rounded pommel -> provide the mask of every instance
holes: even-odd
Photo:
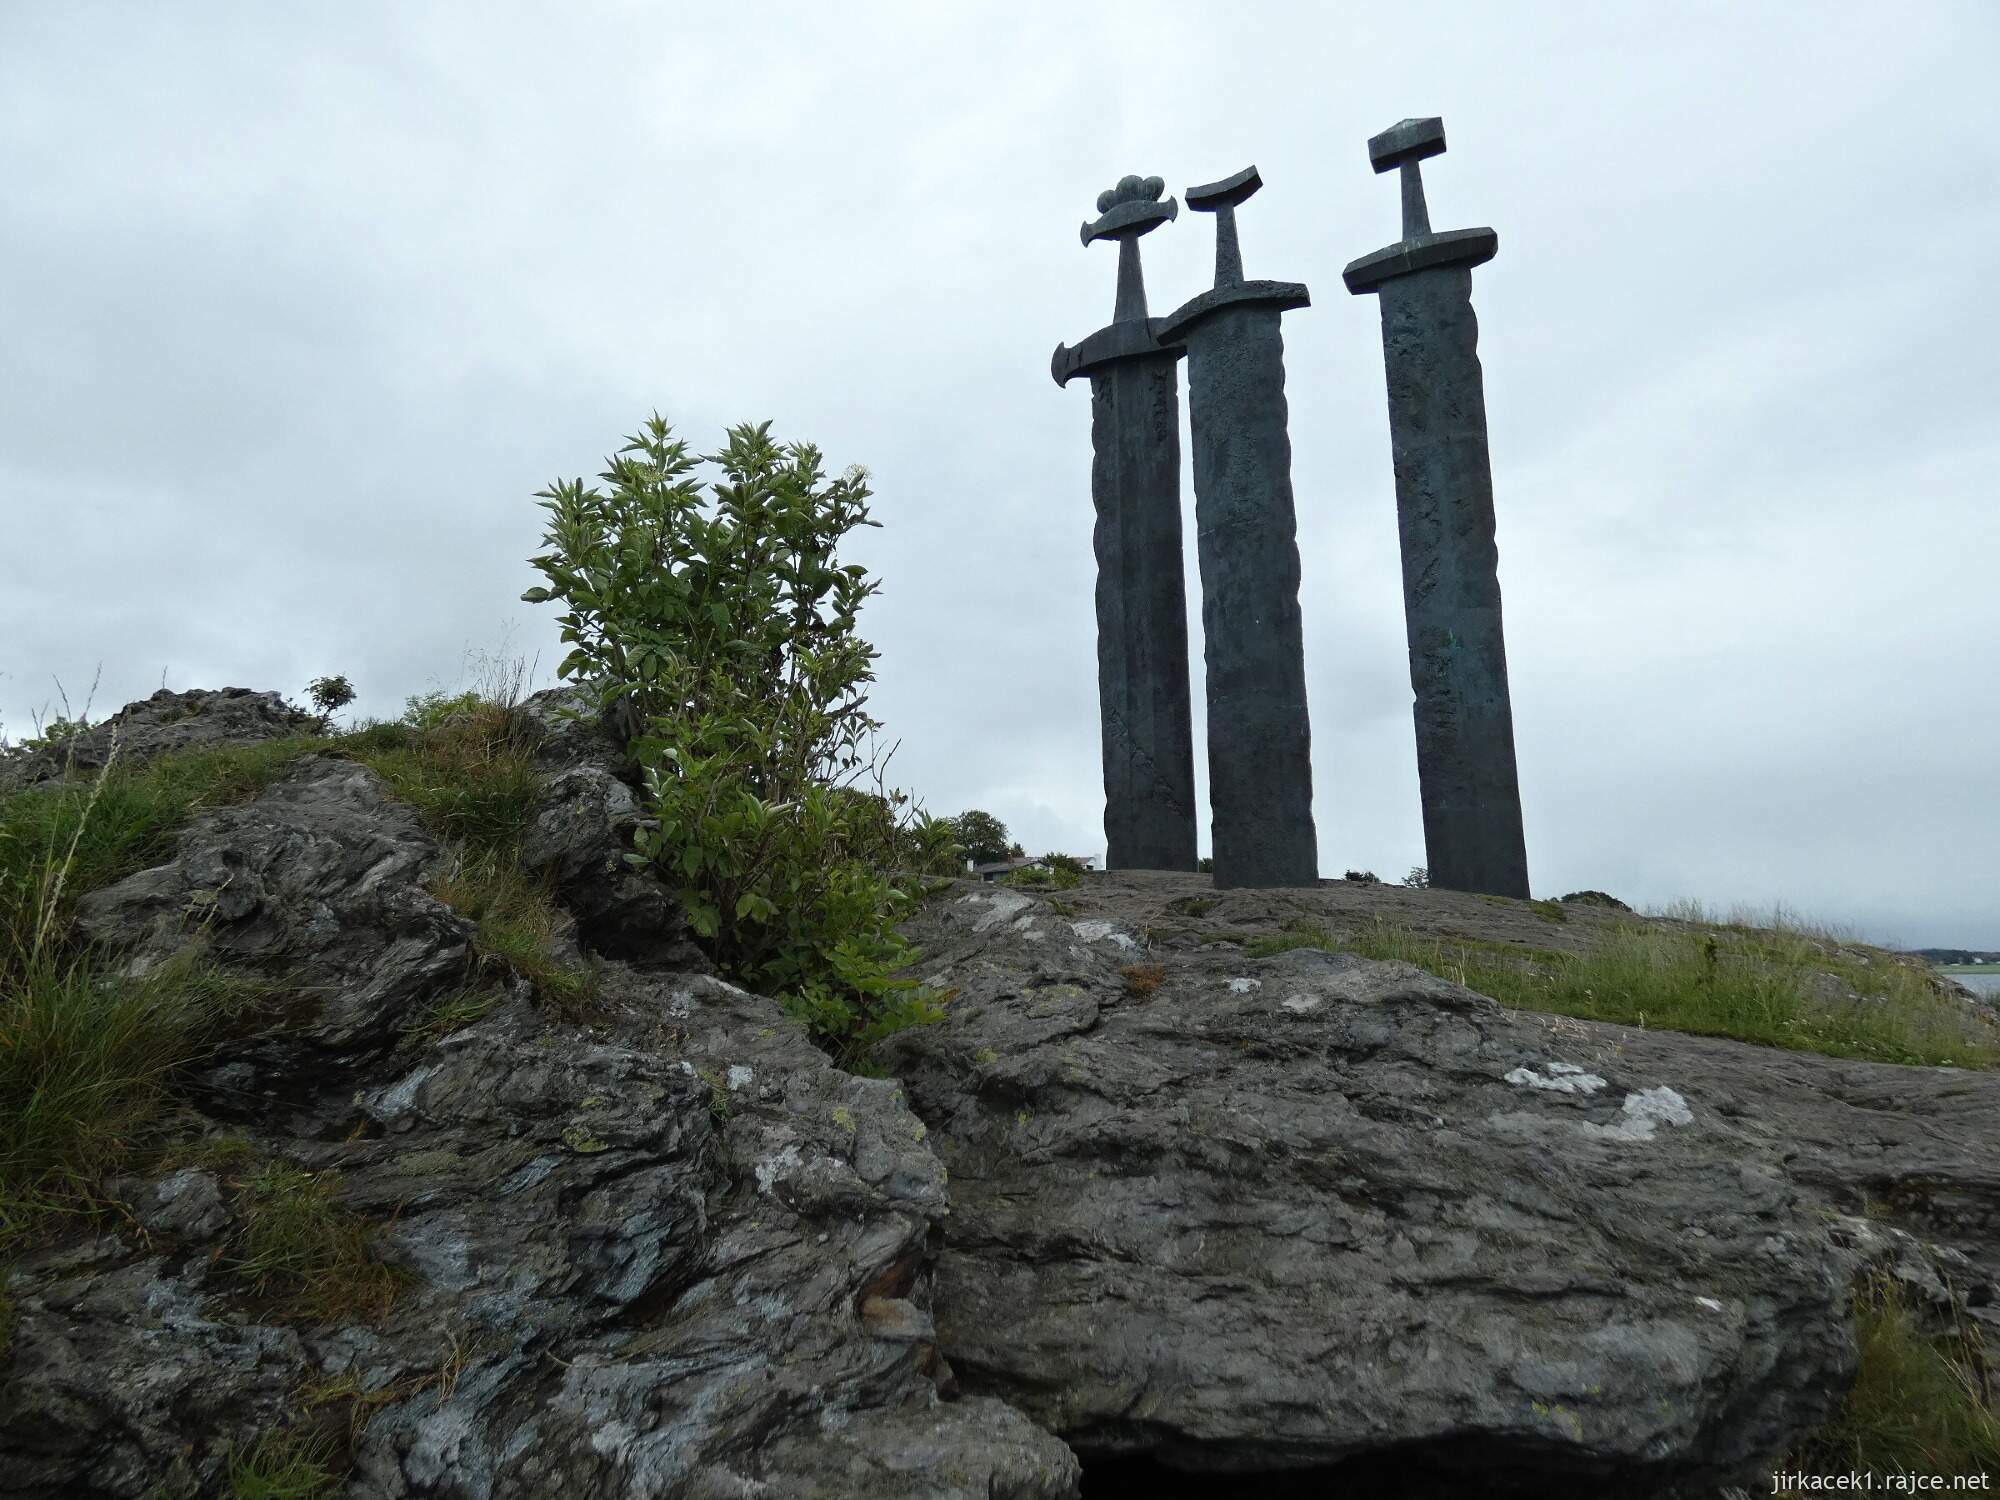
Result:
[[[1440,117],[1406,119],[1370,139],[1368,145],[1371,163],[1376,173],[1383,173],[1409,162],[1415,162],[1444,152],[1446,148],[1444,127]]]
[[[1178,203],[1171,197],[1159,202],[1165,186],[1162,178],[1127,175],[1115,186],[1099,195],[1097,202],[1100,217],[1094,222],[1085,222],[1081,228],[1081,241],[1086,246],[1098,239],[1124,240],[1136,237],[1178,217]]]
[[[1239,204],[1257,192],[1262,184],[1256,167],[1252,165],[1233,175],[1215,182],[1187,188],[1184,200],[1191,211],[1214,212]]]

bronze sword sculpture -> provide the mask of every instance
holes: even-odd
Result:
[[[1436,887],[1522,898],[1529,892],[1498,581],[1494,507],[1476,316],[1471,304],[1471,269],[1495,255],[1498,238],[1490,227],[1432,233],[1418,163],[1446,149],[1441,119],[1406,119],[1368,142],[1375,171],[1402,170],[1403,240],[1349,264],[1342,275],[1350,292],[1380,297],[1419,772],[1430,881]]]
[[[1082,225],[1082,242],[1111,239],[1120,245],[1114,321],[1073,348],[1057,345],[1051,371],[1058,386],[1086,373],[1091,382],[1099,684],[1108,869],[1195,870],[1197,861],[1185,589],[1180,522],[1177,363],[1181,350],[1158,340],[1157,321],[1148,317],[1137,239],[1178,214],[1173,198],[1160,202],[1162,179],[1128,176],[1098,198],[1099,219]]]
[[[1254,165],[1223,180],[1187,190],[1189,208],[1216,214],[1216,283],[1164,320],[1161,336],[1186,345],[1206,669],[1208,759],[1215,883],[1219,887],[1313,886],[1318,878],[1308,714],[1299,605],[1300,582],[1280,317],[1285,310],[1309,306],[1308,289],[1298,283],[1244,280],[1234,209],[1262,186]]]

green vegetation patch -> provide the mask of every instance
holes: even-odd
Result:
[[[329,1437],[287,1433],[267,1433],[246,1449],[231,1451],[227,1463],[225,1500],[325,1500],[338,1492],[341,1481],[333,1470],[334,1444]]]
[[[290,1162],[272,1161],[246,1180],[232,1182],[242,1225],[223,1261],[256,1294],[278,1296],[291,1311],[317,1322],[385,1314],[407,1278],[374,1257],[369,1248],[369,1224],[337,1203],[337,1178],[330,1172],[314,1173]]]
[[[262,983],[220,973],[190,950],[137,979],[120,977],[94,955],[69,956],[46,950],[8,973],[0,999],[0,1245],[28,1235],[54,1214],[91,1210],[95,1202],[94,1185],[101,1177],[126,1168],[158,1141],[170,1114],[173,1073],[204,1055],[228,1022],[269,993]]]
[[[7,984],[28,954],[50,947],[66,932],[79,896],[164,861],[173,855],[176,836],[192,817],[207,809],[249,801],[309,752],[328,749],[328,740],[298,735],[249,745],[179,752],[130,770],[116,761],[94,780],[60,783],[20,790],[0,798],[0,987]]]
[[[1574,953],[1424,936],[1378,921],[1338,936],[1324,927],[1304,925],[1254,939],[1245,948],[1255,958],[1308,946],[1409,963],[1519,1009],[1739,1039],[1793,1050],[1900,1063],[1988,1068],[2000,1065],[2000,1029],[1943,993],[1915,967],[1883,959],[1870,962],[1809,930],[1727,929],[1704,931],[1630,923],[1611,929],[1587,952]]]
[[[591,998],[590,976],[554,957],[561,918],[546,887],[520,872],[517,850],[538,786],[532,724],[507,704],[466,694],[412,699],[403,720],[336,737],[297,736],[254,744],[178,752],[132,768],[114,761],[95,779],[22,790],[0,798],[0,1244],[43,1231],[60,1214],[96,1211],[95,1182],[155,1158],[171,1129],[174,1075],[206,1055],[231,1026],[283,988],[269,982],[219,971],[192,948],[141,977],[129,976],[70,936],[76,903],[83,895],[171,858],[180,832],[200,812],[253,799],[307,753],[341,754],[370,766],[445,842],[450,855],[438,894],[480,924],[475,946],[484,961],[526,975],[558,1009],[574,1014]],[[461,993],[442,1000],[429,1023],[447,1030],[473,1019],[479,999]]]
[[[1855,1314],[1859,1359],[1856,1381],[1836,1417],[1807,1440],[1784,1468],[1816,1475],[1870,1474],[1876,1488],[1887,1488],[1887,1477],[1898,1474],[1976,1475],[2000,1473],[2000,1415],[1987,1391],[1986,1373],[1991,1367],[1976,1324],[1956,1319],[1940,1331],[1925,1328],[1892,1279],[1880,1276],[1862,1288],[1856,1299]]]
[[[769,422],[731,427],[721,451],[700,458],[657,413],[611,457],[597,485],[559,479],[537,495],[548,514],[543,553],[530,561],[546,580],[522,598],[557,605],[568,652],[557,671],[627,723],[629,752],[643,774],[645,811],[633,850],[677,893],[694,932],[726,978],[779,999],[828,1051],[852,1068],[888,1032],[941,1018],[943,1002],[900,973],[919,957],[897,929],[924,877],[957,870],[962,849],[957,826],[906,811],[907,796],[882,789],[885,761],[867,705],[877,652],[858,632],[858,612],[882,585],[841,554],[852,531],[870,525],[866,472],[857,466],[831,478],[817,447],[772,439]]]
[[[1000,877],[1000,884],[1010,887],[1025,890],[1054,891],[1073,889],[1080,884],[1081,876],[1076,870],[1060,866],[1025,866]]]
[[[364,727],[341,740],[341,750],[384,777],[394,798],[413,806],[447,850],[442,873],[433,884],[433,894],[477,925],[474,949],[486,967],[521,974],[559,1015],[582,1020],[596,995],[590,972],[558,956],[558,940],[566,924],[550,886],[522,869],[518,851],[544,777],[535,760],[538,730],[512,702],[473,694],[431,694],[410,699],[400,721]],[[447,997],[422,1028],[438,1035],[478,1018],[467,1010],[478,1002],[464,994]]]
[[[483,962],[523,975],[556,1012],[572,1020],[585,1016],[596,991],[591,972],[559,958],[556,945],[565,920],[548,885],[524,873],[516,858],[494,851],[479,853],[460,850],[434,884],[434,894],[460,914],[478,923],[473,948]]]
[[[435,1040],[476,1023],[490,1014],[501,997],[498,991],[485,987],[469,986],[450,993],[431,1006],[423,1017],[411,1025],[408,1030]]]

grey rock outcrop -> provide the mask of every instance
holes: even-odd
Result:
[[[317,732],[321,724],[318,716],[287,704],[279,693],[227,688],[218,690],[158,691],[67,741],[0,758],[0,793],[63,777],[68,770],[85,775],[103,769],[116,742],[119,764],[136,767],[169,752],[250,743]]]
[[[1012,891],[967,891],[914,924],[929,979],[959,990],[945,1024],[891,1039],[894,1064],[951,1175],[953,1209],[935,1274],[938,1336],[968,1388],[1014,1402],[1093,1461],[1138,1455],[1183,1469],[1360,1476],[1367,1462],[1393,1456],[1409,1494],[1475,1474],[1486,1494],[1701,1494],[1748,1482],[1836,1404],[1854,1368],[1848,1292],[1871,1248],[1833,1230],[1834,1204],[1916,1189],[1925,1229],[1960,1246],[1960,1277],[1990,1297],[2000,1228],[2000,1078],[1871,1065],[1514,1012],[1417,969],[1306,949],[1254,961],[1230,945],[1147,951],[1132,892],[1196,882],[1109,877],[1065,896],[1063,913]]]
[[[1204,1492],[1627,1496],[1709,1500],[1757,1477],[1840,1399],[1855,1363],[1848,1295],[1864,1274],[1992,1326],[2000,1298],[2000,1076],[1860,1063],[1517,1012],[1411,968],[1304,949],[1256,960],[1222,938],[1303,921],[1434,921],[1498,944],[1582,951],[1617,914],[1371,885],[1220,893],[1194,875],[1095,876],[1057,901],[962,882],[911,921],[926,978],[956,991],[944,1024],[895,1036],[881,1052],[900,1082],[838,1070],[776,1003],[670,960],[679,913],[619,889],[637,805],[614,742],[566,720],[543,743],[548,776],[529,846],[572,913],[620,914],[592,938],[593,1008],[581,1021],[543,1007],[529,982],[483,973],[476,1019],[439,1020],[472,973],[472,927],[430,893],[449,855],[370,770],[335,755],[307,755],[252,802],[197,817],[169,861],[86,899],[81,930],[143,969],[194,945],[260,991],[192,1081],[193,1132],[236,1143],[104,1185],[122,1210],[12,1259],[12,1344],[0,1357],[0,1491],[40,1500],[214,1493],[231,1451],[271,1431],[324,1431],[354,1500],[577,1496],[593,1500],[1051,1500]],[[402,1286],[386,1312],[307,1313],[254,1290],[239,1271],[255,1168],[285,1161],[328,1188]]]
[[[413,810],[391,801],[379,776],[358,762],[309,755],[253,802],[200,815],[183,831],[175,859],[85,897],[79,906],[78,929],[88,940],[129,954],[128,968],[145,969],[195,943],[233,971],[261,982],[271,990],[239,1022],[237,1036],[193,1077],[214,1113],[230,1118],[288,1113],[301,1129],[330,1092],[337,1097],[360,1064],[383,1057],[415,1019],[415,1007],[467,973],[473,927],[424,888],[442,853]]]
[[[635,767],[625,755],[621,744],[590,715],[580,716],[584,700],[573,690],[550,690],[527,701],[521,711],[541,730],[541,757],[551,773],[538,798],[522,847],[523,866],[550,879],[576,925],[583,946],[608,956],[687,969],[707,967],[691,939],[681,906],[657,879],[634,871],[625,860],[642,820]]]
[[[336,757],[308,756],[252,803],[198,817],[173,859],[86,900],[81,927],[141,969],[199,942],[214,963],[274,988],[196,1077],[195,1101],[260,1161],[286,1161],[328,1184],[405,1286],[385,1316],[315,1319],[252,1295],[235,1270],[245,1181],[197,1166],[113,1185],[129,1212],[17,1258],[9,1269],[14,1329],[0,1372],[0,1488],[23,1498],[214,1492],[230,1452],[271,1431],[323,1429],[335,1438],[350,1497],[879,1497],[883,1500],[1063,1500],[1076,1494],[1077,1461],[1061,1442],[997,1399],[958,1395],[931,1325],[929,1247],[947,1210],[944,1173],[896,1084],[838,1071],[776,1004],[703,974],[602,960],[588,1026],[541,1011],[525,981],[503,986],[481,1020],[438,1037],[425,1019],[465,976],[470,928],[426,891],[443,851],[368,769]]]

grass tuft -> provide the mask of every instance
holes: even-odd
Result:
[[[1136,998],[1142,998],[1158,990],[1164,979],[1164,966],[1157,964],[1136,964],[1126,966],[1120,970],[1126,993]]]
[[[242,1278],[257,1295],[277,1295],[299,1314],[318,1322],[386,1314],[406,1278],[370,1254],[366,1221],[337,1204],[337,1181],[331,1173],[312,1173],[292,1163],[274,1160],[247,1180],[234,1183],[242,1226],[223,1264]]]
[[[329,1438],[267,1432],[245,1451],[232,1451],[228,1458],[226,1500],[324,1500],[336,1493],[341,1483],[330,1467],[335,1445]]]
[[[1811,1436],[1785,1465],[1788,1470],[1817,1475],[1868,1474],[1873,1487],[1886,1488],[1890,1476],[1904,1474],[1978,1475],[2000,1473],[2000,1414],[1988,1392],[1992,1369],[1976,1325],[1959,1318],[1941,1331],[1926,1331],[1892,1279],[1877,1276],[1859,1291],[1854,1308],[1859,1357],[1856,1382],[1833,1420]]]
[[[595,997],[595,985],[591,974],[560,959],[555,950],[565,922],[549,886],[525,874],[512,854],[489,850],[483,853],[460,850],[433,886],[434,894],[460,914],[479,924],[473,947],[483,961],[526,977],[557,1013],[574,1020],[584,1015]]]
[[[64,960],[46,952],[12,974],[0,999],[0,1244],[24,1235],[48,1215],[87,1210],[95,1201],[93,1185],[103,1176],[123,1168],[157,1138],[167,1114],[173,1073],[206,1053],[219,1030],[234,1016],[269,993],[264,984],[220,973],[189,950],[136,979],[118,976],[93,955]]]
[[[492,1012],[502,995],[490,987],[469,986],[450,993],[435,1003],[422,1018],[407,1028],[408,1032],[436,1040],[478,1022]]]
[[[112,760],[94,779],[25,789],[0,797],[0,1244],[33,1233],[65,1213],[95,1211],[94,1183],[154,1155],[172,1117],[174,1075],[207,1053],[233,1018],[274,991],[270,984],[224,975],[191,951],[138,978],[121,973],[107,958],[84,950],[70,935],[76,903],[85,894],[172,857],[180,830],[198,813],[257,796],[307,752],[333,753],[359,760],[383,776],[393,794],[412,803],[453,854],[440,895],[479,922],[478,951],[492,963],[522,973],[559,1009],[574,1014],[590,1000],[590,979],[553,957],[561,921],[546,890],[521,874],[515,852],[538,786],[532,721],[505,701],[434,697],[413,702],[405,720],[333,738],[306,736],[168,755],[136,768]],[[433,1019],[449,1026],[470,1018],[462,995],[442,1001]]]

